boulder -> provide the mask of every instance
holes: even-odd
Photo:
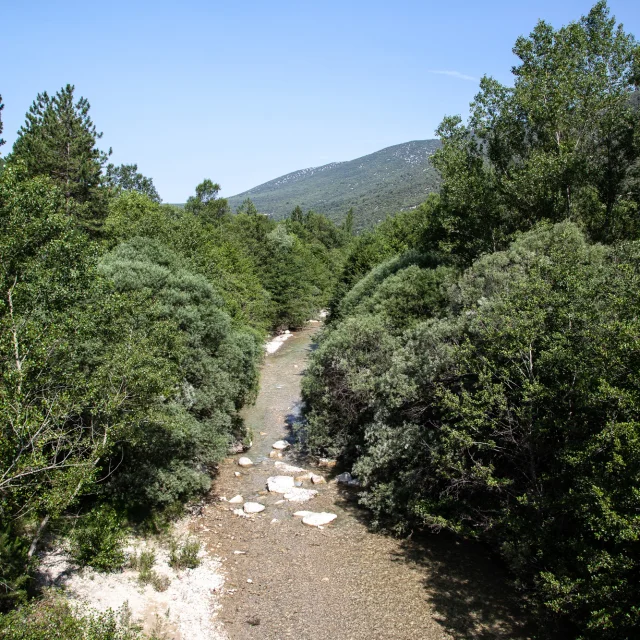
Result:
[[[227,501],[231,504],[240,504],[244,502],[244,500],[242,496],[241,495],[237,495]]]
[[[248,467],[253,465],[253,463],[251,459],[247,457],[242,457],[238,459],[238,465],[242,467]]]
[[[270,492],[280,493],[284,494],[291,490],[295,486],[294,482],[294,478],[290,476],[277,476],[273,477],[269,477],[267,480],[267,487]]]
[[[313,484],[321,484],[326,483],[326,481],[324,477],[320,475],[316,474],[311,474],[310,478]]]
[[[269,453],[269,457],[272,458],[282,458],[283,456],[282,452],[277,450],[273,450]]]
[[[284,494],[284,499],[290,502],[305,502],[310,500],[318,494],[318,491],[314,490],[294,487],[294,488],[290,490]]]
[[[324,512],[319,513],[312,513],[303,517],[302,522],[307,525],[312,526],[320,527],[330,523],[337,518],[337,515],[335,514]]]
[[[299,467],[294,466],[280,461],[276,461],[274,465],[277,470],[282,474],[289,474],[294,475],[302,473],[305,473],[305,470]]]
[[[243,508],[245,513],[249,514],[253,514],[258,513],[264,510],[265,506],[259,503],[251,502],[246,502]]]
[[[272,445],[272,448],[281,451],[287,449],[291,445],[287,442],[283,440],[279,440]]]

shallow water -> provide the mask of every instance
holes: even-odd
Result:
[[[368,530],[367,513],[357,506],[355,493],[338,487],[327,470],[314,467],[311,462],[285,452],[284,461],[327,476],[328,483],[314,486],[305,481],[304,487],[319,489],[319,495],[309,502],[276,504],[283,496],[266,492],[266,478],[278,474],[269,455],[273,443],[288,435],[287,423],[299,410],[301,377],[317,327],[312,325],[296,334],[265,359],[257,402],[243,414],[253,433],[253,447],[244,454],[257,463],[252,468],[240,469],[236,456],[223,461],[208,504],[195,530],[210,552],[222,558],[226,581],[220,617],[231,640],[258,639],[265,640],[334,638],[340,640],[378,640],[528,638],[503,573],[482,546],[464,543],[442,534],[405,542]],[[250,518],[238,517],[221,497],[231,498],[237,494],[267,506],[264,512]],[[339,517],[323,529],[308,527],[292,515],[296,510],[328,511]]]

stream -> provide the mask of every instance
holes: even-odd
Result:
[[[250,451],[223,460],[208,502],[193,531],[211,554],[221,558],[225,581],[218,618],[231,640],[257,639],[266,640],[334,638],[338,640],[379,640],[529,638],[503,571],[483,546],[462,542],[444,533],[404,540],[373,532],[367,527],[367,513],[357,505],[357,490],[343,488],[332,478],[338,471],[320,467],[285,450],[282,461],[326,477],[326,484],[303,483],[304,487],[319,491],[308,503],[283,502],[283,495],[266,491],[267,477],[280,475],[270,454],[273,443],[290,435],[287,424],[299,409],[301,377],[311,349],[311,340],[320,325],[310,324],[265,358],[257,402],[243,413],[254,439]],[[334,513],[336,520],[322,528],[308,526],[292,514],[301,510]],[[235,496],[265,505],[265,510],[247,518],[233,513],[243,504],[229,504],[228,500]],[[255,465],[244,469],[237,465],[240,456],[249,456]]]

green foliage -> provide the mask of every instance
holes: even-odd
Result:
[[[440,145],[438,140],[422,140],[396,145],[351,161],[334,163],[320,167],[300,170],[275,179],[229,198],[229,207],[238,212],[246,198],[250,198],[260,212],[265,213],[275,220],[283,220],[290,217],[292,209],[312,210],[325,216],[336,224],[344,222],[349,210],[353,211],[353,230],[366,230],[400,211],[410,210],[421,204],[429,194],[438,190],[441,179],[431,163],[431,156]]]
[[[0,532],[0,613],[8,610],[25,600],[27,595],[27,588],[29,584],[31,564],[28,554],[28,544],[23,536],[12,527],[4,523],[4,527]]]
[[[4,615],[0,615],[0,638],[8,640],[143,640],[144,636],[138,626],[131,623],[129,612],[124,608],[116,612],[109,610],[104,613],[90,613],[83,615],[78,615],[67,602],[60,598],[49,598],[43,601],[37,601]]]
[[[110,164],[106,167],[106,182],[110,189],[117,193],[124,191],[134,191],[144,195],[154,202],[160,203],[161,200],[151,178],[145,176],[138,172],[137,164],[114,166],[116,165]]]
[[[638,87],[639,46],[610,16],[606,2],[600,1],[578,21],[556,30],[542,20],[528,37],[519,37],[513,50],[520,63],[513,68],[514,87],[508,87],[487,76],[482,79],[479,92],[471,106],[469,125],[463,125],[460,117],[445,117],[438,131],[444,145],[434,156],[434,164],[442,176],[442,207],[437,210],[429,237],[433,243],[468,262],[483,252],[504,248],[516,231],[528,229],[540,220],[558,221],[566,219],[578,222],[593,239],[608,241],[638,237],[637,212],[639,203],[635,180],[638,155],[638,106],[633,97]]]
[[[206,179],[196,187],[196,195],[189,198],[185,206],[186,211],[198,217],[205,222],[213,224],[219,223],[229,212],[227,200],[218,198],[218,194],[220,190],[220,185],[213,183],[210,179]]]
[[[201,549],[201,544],[197,539],[191,538],[186,540],[181,544],[175,539],[171,539],[169,565],[175,569],[195,568],[200,565],[199,553]]]
[[[426,268],[427,278],[420,278],[425,305],[418,305],[412,290],[421,267],[396,259],[376,269],[343,300],[343,316],[323,334],[303,383],[307,405],[307,440],[312,449],[340,456],[365,484],[362,502],[371,509],[377,522],[401,531],[416,527],[444,528],[490,541],[504,556],[542,621],[568,620],[583,638],[627,638],[638,625],[638,544],[640,497],[640,389],[637,378],[640,328],[638,317],[640,244],[632,243],[613,248],[589,244],[574,224],[541,227],[522,236],[507,250],[482,257],[451,286],[452,271]],[[393,314],[406,289],[411,304],[403,314]]]
[[[92,233],[98,232],[106,214],[106,191],[102,188],[103,182],[102,169],[107,159],[107,154],[99,150],[96,145],[103,133],[98,133],[89,115],[90,105],[84,97],[74,103],[74,86],[67,85],[51,97],[46,92],[39,94],[26,115],[26,122],[21,128],[8,163],[20,163],[26,168],[26,177],[47,176],[58,186],[65,200],[65,211],[76,219],[82,228]]]
[[[100,505],[82,518],[74,530],[72,540],[72,551],[75,561],[81,566],[90,566],[96,570],[105,572],[118,570],[123,566],[125,559],[123,546],[128,532],[122,519],[113,508],[107,505]]]

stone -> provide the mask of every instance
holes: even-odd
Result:
[[[287,449],[291,445],[287,442],[283,440],[279,440],[272,445],[272,448],[281,451]]]
[[[246,449],[241,441],[236,441],[229,447],[228,452],[228,453],[232,455],[234,454],[241,453]]]
[[[298,511],[293,514],[294,517],[299,517],[303,518],[311,515],[315,512],[302,510],[303,511]]]
[[[277,470],[282,474],[291,474],[293,475],[301,473],[305,473],[305,470],[302,468],[287,464],[287,463],[276,461],[274,465]]]
[[[336,466],[336,460],[325,458],[320,458],[318,461],[318,466],[326,468],[332,468]]]
[[[283,495],[284,499],[290,502],[305,502],[310,500],[318,494],[318,491],[310,489],[297,488],[295,487]]]
[[[307,525],[311,526],[320,527],[330,523],[337,518],[337,515],[335,514],[324,512],[319,513],[312,513],[302,518],[302,522]]]
[[[243,497],[241,495],[237,495],[227,501],[231,504],[242,504],[244,501]]]
[[[326,479],[322,476],[317,474],[311,474],[310,478],[313,484],[321,484],[326,483]]]
[[[269,455],[270,458],[283,458],[283,455],[281,451],[276,450],[272,450]]]
[[[342,484],[347,485],[351,482],[353,478],[349,472],[345,472],[336,476],[336,481],[338,484]]]
[[[294,481],[293,477],[289,476],[276,476],[274,477],[269,477],[267,480],[267,487],[270,492],[281,493],[283,494],[294,488]]]
[[[235,473],[234,471],[234,476],[237,477],[241,477],[242,474],[241,473],[236,471]]]
[[[243,509],[234,509],[233,512],[236,516],[245,517],[247,517],[247,515],[244,511]]]
[[[242,457],[238,459],[238,465],[242,467],[248,467],[253,465],[253,463],[251,459],[247,457]]]
[[[265,506],[259,503],[251,502],[246,502],[243,508],[245,513],[249,514],[253,514],[258,513],[264,510]]]

